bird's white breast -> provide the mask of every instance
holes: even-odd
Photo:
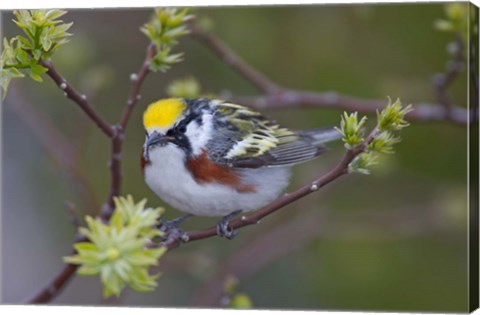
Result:
[[[184,152],[173,144],[168,144],[167,146],[152,148],[149,153],[150,163],[145,166],[144,173],[147,184],[160,198],[178,210],[200,216],[225,216],[236,210],[250,211],[258,209],[278,197],[288,184],[291,169],[278,167],[274,168],[248,169],[240,169],[243,184],[255,186],[255,192],[242,193],[228,186],[216,183],[197,183],[185,166],[184,157]]]

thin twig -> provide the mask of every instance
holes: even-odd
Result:
[[[128,98],[127,103],[120,120],[119,125],[122,131],[125,130],[129,120],[134,107],[137,103],[140,98],[140,89],[144,80],[150,71],[149,67],[152,59],[156,52],[156,48],[154,44],[150,44],[147,49],[145,59],[139,71],[131,76],[131,80],[133,83],[131,88],[130,95]]]
[[[86,95],[82,95],[74,89],[60,73],[56,69],[51,61],[40,60],[39,64],[47,68],[48,69],[47,74],[53,79],[60,89],[64,91],[65,95],[69,98],[81,108],[88,116],[100,129],[106,135],[111,138],[115,135],[114,131],[108,122],[98,114],[98,113],[88,101]]]
[[[108,199],[109,209],[109,213],[113,212],[114,206],[114,197],[118,196],[120,193],[122,178],[121,164],[122,158],[122,147],[124,136],[122,131],[119,126],[114,126],[115,135],[112,139],[111,148],[111,160],[110,162],[111,176],[110,193]],[[110,215],[108,213],[108,218]]]

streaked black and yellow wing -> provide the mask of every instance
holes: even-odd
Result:
[[[231,167],[246,168],[254,168],[292,165],[310,160],[327,150],[323,143],[339,139],[341,135],[333,128],[328,128],[297,132],[281,127],[274,121],[261,114],[243,106],[226,102],[220,102],[214,112],[215,120],[215,139],[208,144],[210,157],[219,163],[225,164]]]

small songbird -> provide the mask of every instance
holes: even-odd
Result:
[[[292,131],[279,126],[276,122],[255,111],[243,106],[216,99],[181,99],[172,98],[160,100],[149,105],[143,116],[143,123],[146,133],[141,163],[146,183],[161,199],[175,208],[191,215],[204,216],[224,216],[217,226],[218,234],[231,239],[236,233],[228,228],[228,221],[239,213],[256,210],[277,198],[287,186],[293,165],[313,159],[327,150],[324,143],[342,138],[341,134],[333,128],[328,128],[305,131]],[[170,222],[176,227],[186,216]]]

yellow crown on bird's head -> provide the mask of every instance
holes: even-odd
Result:
[[[150,104],[145,111],[143,117],[143,121],[144,127],[149,134],[155,130],[163,132],[171,128],[178,119],[183,113],[187,106],[184,100],[175,98],[170,98],[168,99],[162,99],[156,102]]]

